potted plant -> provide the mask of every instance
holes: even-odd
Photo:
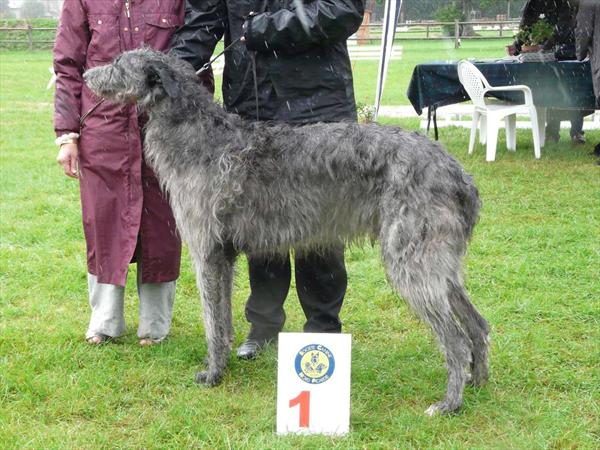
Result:
[[[546,42],[554,36],[554,27],[544,19],[542,18],[530,27],[525,26],[519,29],[519,31],[515,36],[516,41],[521,43],[521,53],[536,52],[541,50]]]

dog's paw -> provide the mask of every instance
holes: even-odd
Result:
[[[489,378],[489,370],[486,364],[480,364],[480,365],[473,367],[470,380],[469,380],[468,384],[475,387],[480,387],[486,384]]]
[[[456,406],[450,405],[445,401],[441,401],[433,404],[425,411],[425,414],[431,417],[437,415],[443,415],[455,413],[460,409],[460,405]]]
[[[479,387],[484,386],[487,382],[489,378],[489,376],[487,372],[481,373],[476,373],[474,372],[471,378],[468,383],[470,385],[474,387]]]
[[[209,371],[201,371],[196,373],[195,382],[199,384],[203,384],[210,387],[218,385],[222,380],[222,374]]]

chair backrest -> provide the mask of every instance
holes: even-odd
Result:
[[[475,105],[479,107],[485,108],[486,106],[484,99],[485,89],[490,87],[490,86],[483,74],[471,63],[465,60],[463,60],[458,63],[458,73],[459,79],[464,88]]]

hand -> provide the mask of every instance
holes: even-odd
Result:
[[[240,38],[240,42],[245,42],[246,40],[246,36],[248,31],[249,25],[249,20],[251,20],[251,16],[249,16],[244,22],[242,26],[242,35]],[[249,14],[253,14],[252,12]]]
[[[253,17],[259,14],[257,12],[251,11],[245,18],[244,22],[242,26],[242,35],[239,40],[244,43],[247,39],[247,35],[250,27],[250,23]]]
[[[75,142],[71,144],[63,144],[60,148],[59,152],[57,156],[57,161],[63,168],[65,175],[66,175],[72,178],[79,178],[79,169],[78,146]]]

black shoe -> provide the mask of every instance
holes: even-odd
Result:
[[[547,134],[545,139],[547,142],[558,143],[560,138],[560,135],[556,134]]]
[[[247,338],[237,349],[237,358],[249,360],[256,358],[261,351],[271,342],[277,342],[279,330],[282,328],[278,327],[275,328],[271,327],[257,327],[256,325],[252,325]]]
[[[576,145],[585,144],[586,142],[586,140],[583,134],[579,133],[578,133],[571,136],[571,140],[573,144],[578,144]]]
[[[259,339],[253,339],[249,337],[237,348],[237,358],[242,359],[248,360],[255,359],[264,348],[272,342],[274,342],[278,339],[275,337]]]
[[[596,156],[600,157],[600,143],[596,145],[593,151],[593,154]]]

